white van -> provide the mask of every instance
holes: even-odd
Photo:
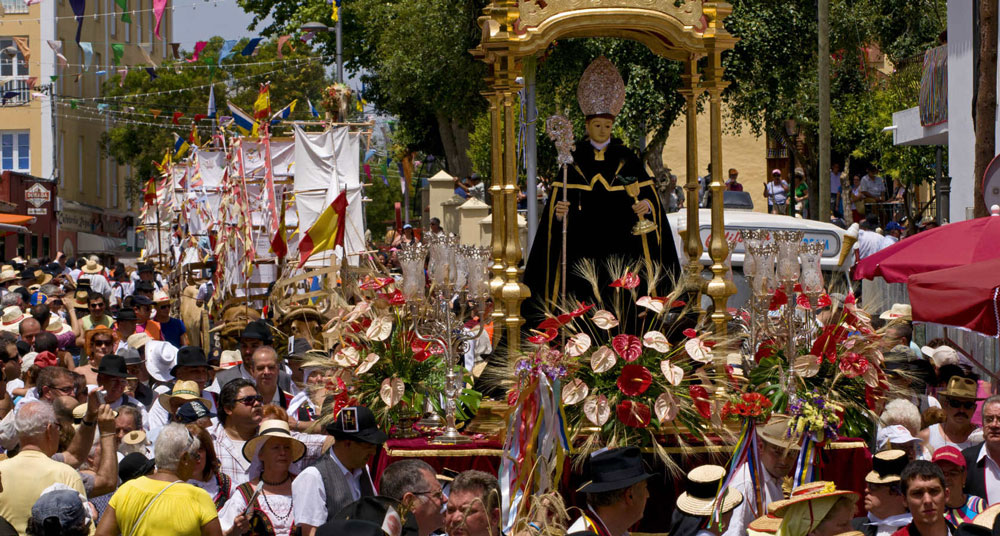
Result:
[[[839,258],[845,230],[833,224],[817,221],[743,210],[727,209],[725,213],[725,232],[727,239],[734,239],[738,241],[732,256],[733,278],[739,292],[729,300],[729,308],[741,308],[750,296],[749,288],[742,271],[744,248],[739,238],[739,230],[748,229],[801,230],[805,232],[804,242],[820,242],[825,245],[821,262],[826,285],[829,289],[832,279],[839,279],[837,283],[842,284],[848,281],[848,273],[854,262],[854,254],[849,254],[842,266],[838,266]],[[711,209],[699,209],[699,229],[703,247],[701,262],[704,268],[703,276],[712,277],[710,269],[712,262],[708,251],[711,234]],[[687,210],[682,210],[666,216],[673,231],[675,245],[683,266],[686,258],[678,229],[686,226]]]

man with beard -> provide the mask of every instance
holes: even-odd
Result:
[[[73,371],[84,376],[88,385],[97,385],[97,370],[103,358],[112,353],[115,345],[113,332],[108,328],[100,324],[99,326],[86,332],[84,348],[86,360]]]
[[[1000,502],[1000,448],[1000,396],[995,395],[987,398],[982,407],[983,432],[985,441],[981,444],[964,449],[962,454],[966,461],[967,473],[965,493],[985,499],[987,504],[992,504]]]
[[[947,383],[946,389],[937,393],[945,415],[944,422],[927,427],[918,434],[918,438],[926,445],[931,455],[938,448],[948,445],[952,445],[959,449],[965,449],[981,441],[982,432],[971,421],[978,400],[977,393],[977,384],[975,380],[960,376],[952,376]]]
[[[896,531],[892,536],[948,536],[956,533],[956,527],[947,521],[944,516],[949,495],[941,469],[933,463],[925,460],[919,460],[908,463],[901,476],[901,484],[908,508],[914,519],[909,525]]]

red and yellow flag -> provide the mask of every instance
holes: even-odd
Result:
[[[157,196],[157,192],[155,178],[150,178],[147,184],[144,195],[144,199],[145,203],[151,205],[155,204]]]
[[[301,269],[309,258],[315,253],[322,251],[334,249],[337,245],[342,245],[344,240],[346,212],[347,204],[346,191],[342,191],[302,237],[299,244],[300,262],[297,268]]]

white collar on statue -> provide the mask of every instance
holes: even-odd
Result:
[[[610,143],[610,137],[609,139],[602,143],[597,143],[592,140],[590,140],[590,144],[595,148],[593,149],[600,151],[606,149]]]

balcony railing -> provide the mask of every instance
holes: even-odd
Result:
[[[31,89],[28,77],[9,80],[0,87],[0,107],[7,107],[28,105],[31,101]]]
[[[2,6],[3,14],[23,14],[29,12],[29,7],[24,0],[0,0],[0,6]]]

